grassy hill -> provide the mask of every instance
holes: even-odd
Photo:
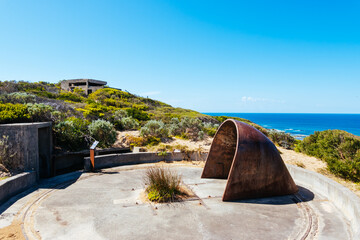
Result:
[[[148,135],[147,139],[142,144],[159,142],[162,137],[176,136],[195,140],[204,135],[214,135],[219,124],[228,118],[224,116],[220,117],[212,117],[189,109],[175,108],[163,102],[143,97],[121,90],[107,87],[96,91],[87,96],[81,89],[76,89],[72,92],[62,91],[60,87],[60,82],[56,84],[43,82],[32,83],[23,81],[0,81],[0,123],[10,123],[44,121],[52,121],[55,138],[55,145],[61,150],[77,150],[87,148],[90,142],[103,137],[98,135],[106,135],[100,130],[90,132],[90,125],[97,121],[95,128],[105,128],[106,124],[110,123],[109,128],[113,127],[117,130],[137,129],[142,130],[143,136]],[[247,119],[237,119],[252,125],[266,133],[265,129]],[[111,139],[103,147],[111,145]]]

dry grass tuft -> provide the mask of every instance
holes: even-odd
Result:
[[[187,195],[182,190],[180,186],[181,182],[181,176],[174,171],[164,167],[160,166],[161,167],[152,167],[148,168],[145,174],[145,178],[144,179],[147,186],[146,190],[148,197],[149,201],[160,202],[172,202],[177,200],[180,196]]]

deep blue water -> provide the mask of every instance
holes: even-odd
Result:
[[[314,133],[316,131],[321,131],[329,129],[337,129],[344,130],[360,137],[360,114],[309,114],[267,113],[204,113],[213,116],[222,116],[220,115],[244,118],[249,120],[262,126],[269,129],[275,129],[289,133],[299,139],[302,139],[307,136]]]

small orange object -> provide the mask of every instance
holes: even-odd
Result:
[[[95,167],[95,149],[90,149],[90,159],[92,167],[93,170]]]

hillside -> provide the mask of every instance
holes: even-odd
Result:
[[[44,121],[52,121],[56,148],[60,151],[74,151],[87,148],[90,142],[103,137],[98,135],[105,135],[100,131],[109,123],[108,129],[112,127],[119,131],[135,129],[141,130],[145,139],[135,139],[136,145],[157,144],[164,138],[177,136],[184,139],[199,139],[206,135],[213,136],[219,124],[228,118],[224,116],[220,117],[212,117],[189,109],[175,108],[163,102],[143,97],[124,91],[108,87],[98,90],[86,96],[82,90],[77,88],[72,92],[60,90],[60,82],[56,84],[43,82],[32,83],[23,81],[0,81],[0,124],[9,123]],[[109,139],[100,139],[103,147],[109,147],[114,141],[114,134],[104,134],[109,135]],[[247,119],[237,119],[252,125],[266,133],[265,129]],[[163,128],[161,135],[154,132],[156,128]],[[91,131],[91,124],[94,125],[95,130]]]

